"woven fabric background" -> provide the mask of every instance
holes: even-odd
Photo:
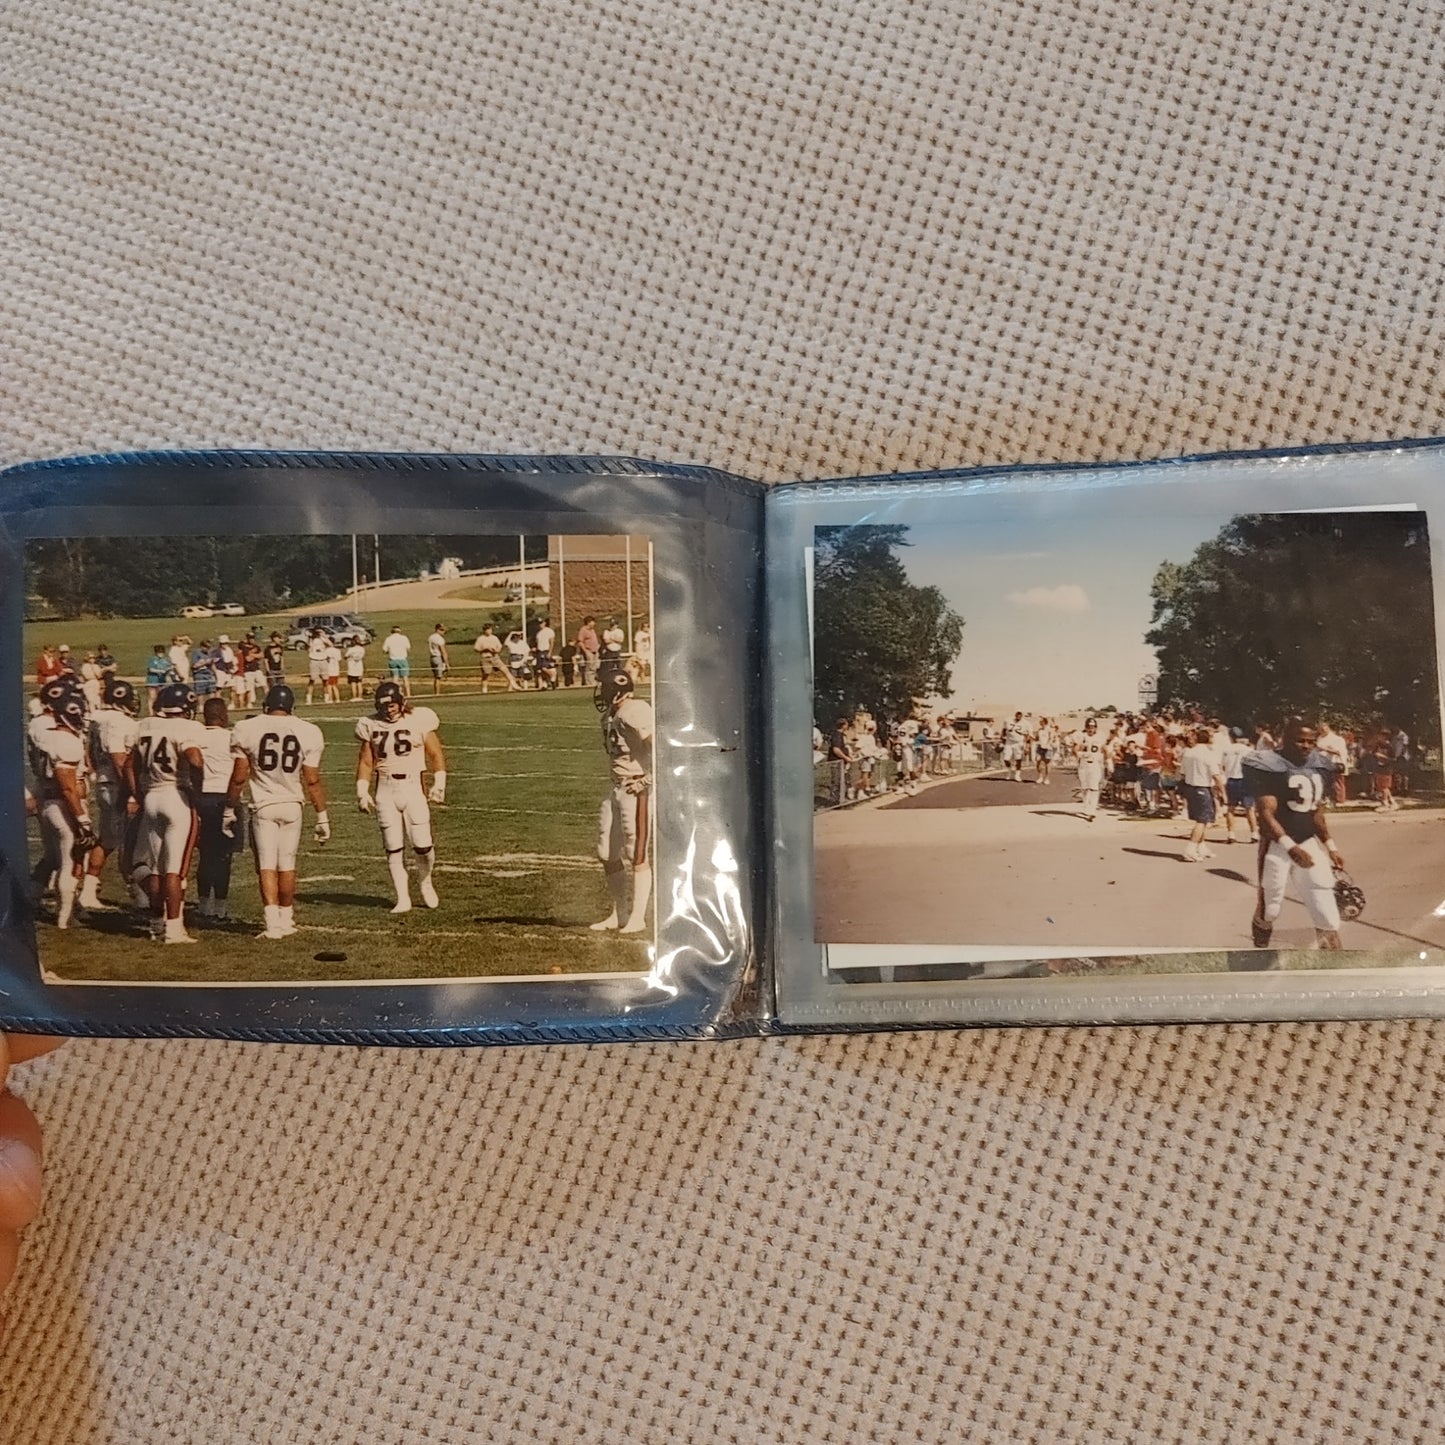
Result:
[[[1442,432],[1445,30],[1422,4],[1161,3],[701,0],[214,0],[0,0],[0,460],[139,446],[242,445],[622,452],[718,465],[769,479],[985,462],[1125,457]],[[0,1355],[0,1439],[45,1445],[339,1441],[1437,1441],[1441,1420],[1445,1026],[1426,1024],[862,1036],[735,1045],[421,1053],[124,1042],[76,1044],[19,1076],[49,1130],[51,1193],[28,1243]]]

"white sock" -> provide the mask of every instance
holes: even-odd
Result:
[[[185,926],[183,917],[165,919],[164,934],[167,939],[185,937]]]
[[[634,867],[631,911],[623,932],[640,932],[645,926],[646,912],[652,885],[652,870],[650,865],[644,864]]]
[[[99,879],[94,875],[87,873],[81,882],[79,902],[82,908],[92,908],[99,907],[100,901],[98,890]]]
[[[421,851],[416,854],[418,884],[430,882],[432,877],[435,864],[435,848]]]
[[[398,902],[409,899],[409,880],[404,853],[399,850],[397,852],[388,854],[388,867]]]
[[[63,865],[57,874],[57,888],[59,900],[59,908],[57,920],[57,927],[65,928],[69,926],[75,907],[79,881],[69,867]]]
[[[281,925],[281,908],[276,905],[264,905],[264,911],[265,932],[270,933],[279,932]]]
[[[287,931],[294,929],[294,906],[278,906],[277,911],[279,916],[278,920],[282,928]]]

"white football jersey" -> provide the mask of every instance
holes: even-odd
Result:
[[[363,717],[357,722],[356,735],[359,740],[370,745],[378,779],[405,780],[413,779],[419,781],[425,770],[425,738],[439,729],[439,719],[431,708],[416,707],[390,722],[374,716]]]
[[[603,718],[604,745],[611,763],[611,775],[614,783],[622,783],[649,775],[654,729],[654,714],[650,704],[634,697],[629,697]]]
[[[103,706],[91,717],[88,730],[90,760],[99,783],[114,785],[120,781],[112,756],[129,754],[137,740],[138,721],[121,709]]]
[[[31,721],[27,730],[30,764],[37,782],[38,797],[47,802],[61,796],[55,777],[57,767],[72,768],[83,775],[85,762],[85,744],[80,735],[58,725],[49,714],[42,714]]]
[[[1081,763],[1103,763],[1109,746],[1108,740],[1096,732],[1092,734],[1082,730],[1072,735],[1070,742]]]
[[[206,725],[204,729],[204,746],[202,750],[204,769],[202,791],[208,793],[223,793],[227,790],[233,767],[231,749],[231,732],[229,728]]]
[[[241,720],[231,731],[230,755],[234,758],[245,758],[248,764],[251,803],[258,809],[269,804],[303,802],[305,795],[302,769],[306,767],[319,768],[324,745],[324,734],[315,723],[286,714],[261,714]]]
[[[204,755],[206,728],[197,720],[172,716],[150,716],[138,723],[134,754],[137,785],[141,790],[178,786],[181,760],[184,753],[192,749]]]

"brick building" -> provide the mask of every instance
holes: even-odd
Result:
[[[589,613],[596,618],[599,631],[614,615],[627,631],[629,649],[634,632],[645,621],[652,622],[651,546],[647,537],[606,535],[553,535],[548,538],[549,605],[552,622],[561,638],[570,640]]]

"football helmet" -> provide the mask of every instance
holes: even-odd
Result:
[[[87,717],[87,711],[83,697],[78,693],[71,693],[50,709],[57,724],[79,734],[85,731]]]
[[[400,684],[393,680],[385,680],[379,683],[375,691],[375,709],[377,717],[384,721],[392,722],[401,717],[406,711],[406,695]]]
[[[594,693],[594,705],[599,713],[606,713],[619,701],[634,692],[635,681],[625,667],[615,663],[603,664]]]
[[[103,701],[109,706],[123,711],[133,716],[139,711],[139,699],[135,686],[125,679],[112,676],[107,679],[103,693]]]
[[[197,694],[187,685],[179,682],[168,684],[157,692],[154,707],[155,714],[161,716],[179,716],[193,719],[197,703]]]
[[[83,705],[84,698],[79,680],[74,674],[66,673],[47,682],[41,687],[38,696],[43,709],[53,714],[62,703],[72,697],[80,697]]]
[[[1345,921],[1352,921],[1361,915],[1366,905],[1366,897],[1363,890],[1343,868],[1334,869],[1335,884],[1334,889],[1336,901],[1341,918]]]
[[[266,713],[279,712],[289,714],[294,713],[295,697],[293,689],[284,683],[278,683],[270,687],[263,700],[262,710]]]

